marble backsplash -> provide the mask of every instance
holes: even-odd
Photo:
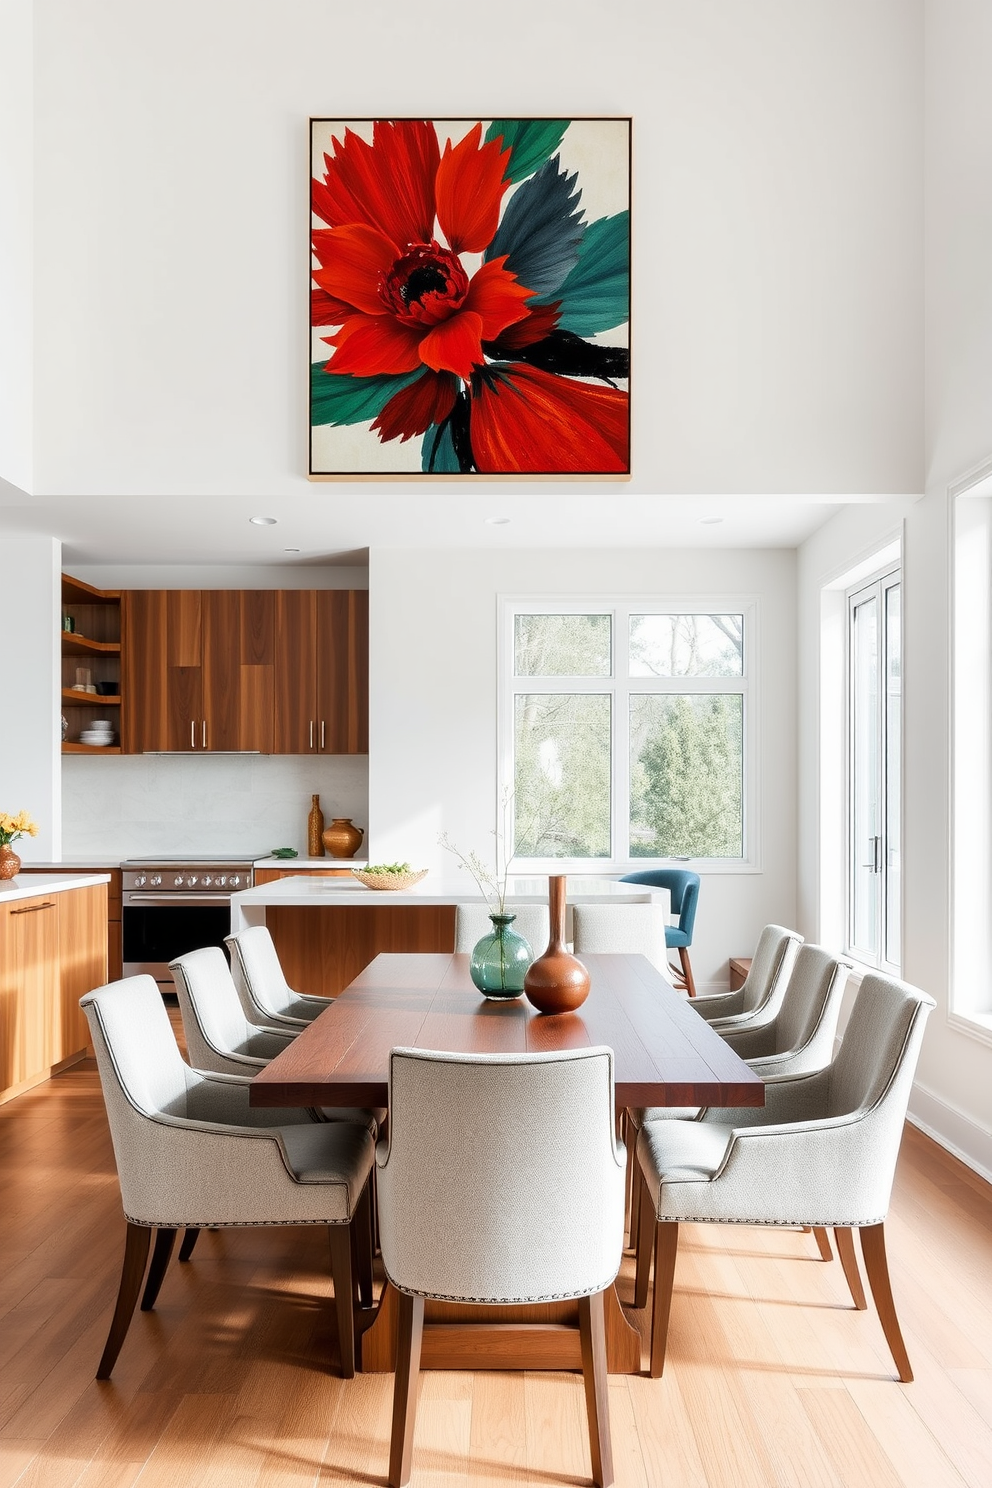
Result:
[[[313,792],[319,792],[325,820],[344,815],[365,829],[368,822],[368,756],[267,756],[206,753],[201,755],[63,756],[62,765],[63,856],[67,859],[93,854],[106,857],[208,855],[213,854],[263,856],[276,847],[289,846],[306,853],[307,820]]]

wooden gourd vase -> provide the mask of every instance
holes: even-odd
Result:
[[[15,877],[21,868],[21,860],[18,854],[8,844],[0,845],[0,880],[9,880]]]
[[[590,989],[590,978],[586,966],[565,949],[566,880],[564,876],[551,876],[549,882],[550,941],[547,950],[528,968],[524,981],[524,991],[527,998],[540,1013],[553,1014],[575,1011],[586,999]]]

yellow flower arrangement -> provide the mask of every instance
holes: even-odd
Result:
[[[0,812],[0,846],[6,846],[24,835],[36,836],[39,829],[37,825],[30,817],[26,811],[22,810],[16,815]]]

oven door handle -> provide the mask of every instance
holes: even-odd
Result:
[[[208,894],[192,895],[178,893],[158,895],[146,895],[124,892],[122,906],[126,908],[133,905],[182,906],[189,906],[198,904],[209,905],[230,904],[230,895],[226,894],[212,895]]]

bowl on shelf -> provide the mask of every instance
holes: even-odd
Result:
[[[368,869],[351,869],[352,875],[367,888],[378,890],[397,890],[408,889],[425,878],[429,870],[384,871],[374,868]]]

